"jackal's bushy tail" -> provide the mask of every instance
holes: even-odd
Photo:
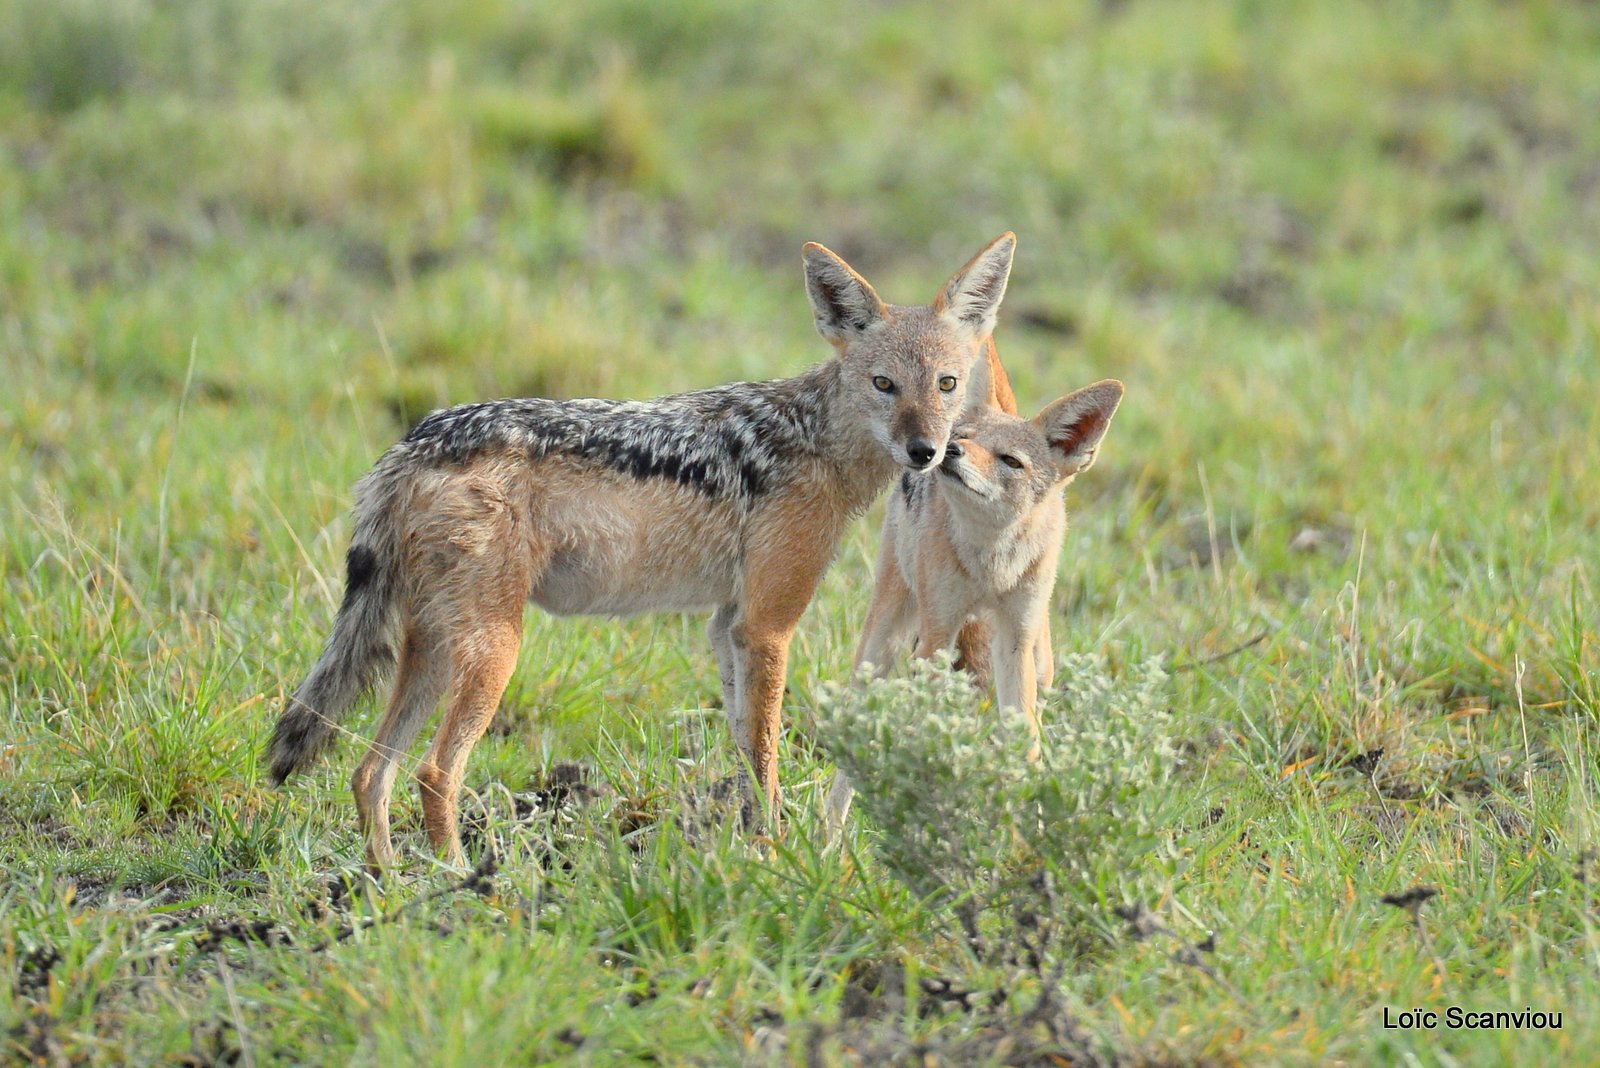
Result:
[[[390,509],[394,490],[393,474],[381,462],[358,489],[357,522],[347,558],[346,589],[331,635],[316,665],[290,698],[276,726],[268,747],[272,779],[280,786],[291,775],[308,767],[331,741],[339,722],[347,715],[358,699],[388,674],[395,661],[393,642],[397,618],[397,555]]]

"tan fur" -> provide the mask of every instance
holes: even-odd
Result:
[[[933,307],[885,305],[859,275],[820,245],[805,246],[806,277],[820,333],[838,350],[836,359],[791,382],[824,405],[828,432],[785,460],[781,482],[749,497],[707,495],[681,479],[642,477],[584,455],[505,448],[483,450],[457,463],[415,464],[399,446],[383,459],[358,492],[358,535],[375,549],[400,632],[394,696],[351,782],[366,839],[368,867],[378,871],[394,862],[388,813],[399,761],[448,688],[447,712],[418,772],[427,832],[433,847],[458,864],[457,799],[471,750],[487,729],[518,658],[526,600],[557,614],[625,615],[643,611],[715,609],[709,629],[733,734],[768,805],[778,802],[777,748],[790,640],[845,529],[901,467],[926,470],[939,463],[969,390],[1010,393],[988,339],[1016,240],[1006,233],[947,282]],[[317,739],[319,710],[290,703],[274,740],[275,771],[281,778],[298,767]],[[324,660],[341,650],[337,631]]]
[[[857,667],[868,662],[880,676],[892,666],[898,642],[910,631],[917,635],[915,655],[926,658],[953,647],[961,630],[979,619],[992,628],[991,656],[998,705],[1021,715],[1032,737],[1030,760],[1039,756],[1038,689],[1054,681],[1048,615],[1066,523],[1064,488],[1094,461],[1098,447],[1123,394],[1122,383],[1107,379],[1055,401],[1031,422],[983,405],[973,409],[958,427],[939,472],[924,477],[911,500],[897,492],[889,506],[873,597],[856,658]],[[829,835],[837,835],[853,792],[845,776],[839,775],[828,803]],[[1009,467],[1001,457],[1010,457],[1025,465],[1020,471]]]
[[[986,347],[986,357],[981,367],[987,379],[981,382],[976,375],[967,399],[969,410],[986,407],[1013,415],[1018,414],[1017,402],[1007,373],[1001,363],[995,342],[991,336]],[[983,619],[968,620],[957,636],[955,668],[969,672],[981,686],[988,686],[992,679],[992,665],[989,653],[992,642],[992,630]],[[1047,648],[1050,644],[1048,618],[1042,641]]]
[[[969,390],[967,404],[969,409],[984,406],[1009,414],[1018,414],[1017,402],[1007,373],[1000,360],[996,344],[991,335],[985,347],[985,357],[979,367],[982,377],[975,373],[972,386]]]

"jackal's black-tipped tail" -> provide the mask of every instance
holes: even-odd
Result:
[[[353,545],[348,553],[346,591],[330,638],[315,667],[290,698],[276,726],[268,748],[272,779],[280,785],[291,775],[306,768],[332,740],[337,726],[357,701],[392,667],[395,657],[391,641],[394,618],[394,583],[388,562],[366,545]]]

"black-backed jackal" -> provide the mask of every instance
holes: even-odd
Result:
[[[272,774],[279,783],[314,759],[359,696],[397,665],[393,697],[352,783],[372,869],[393,863],[388,809],[400,760],[448,690],[447,712],[418,771],[426,828],[433,847],[458,864],[457,799],[469,755],[494,715],[518,657],[527,600],[560,615],[713,610],[709,628],[733,734],[769,806],[779,798],[776,756],[790,638],[847,526],[898,472],[936,469],[970,390],[990,393],[991,334],[1008,278],[1016,238],[1008,232],[987,246],[947,283],[930,306],[889,306],[839,257],[816,243],[803,250],[805,281],[819,330],[837,356],[794,379],[723,386],[644,402],[526,399],[469,404],[433,413],[387,451],[358,486],[345,596],[323,655],[288,702],[269,745]]]
[[[902,639],[916,633],[915,656],[927,658],[956,646],[959,633],[965,658],[973,654],[965,646],[983,625],[992,636],[990,654],[998,708],[1021,714],[1032,737],[1031,760],[1039,756],[1039,728],[1035,709],[1039,690],[1051,686],[1054,669],[1048,615],[1066,524],[1064,488],[1091,464],[1125,390],[1121,382],[1106,379],[1056,400],[1030,422],[995,406],[974,406],[963,416],[939,466],[924,473],[906,473],[888,507],[873,597],[855,660],[882,675],[891,668]],[[827,803],[828,837],[837,837],[854,792],[847,776],[839,773]]]

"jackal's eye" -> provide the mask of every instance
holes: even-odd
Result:
[[[893,381],[885,376],[879,375],[872,378],[872,383],[875,389],[884,393],[890,393],[894,391],[895,386]]]
[[[950,393],[956,388],[957,380],[955,376],[949,375],[939,377],[938,386],[941,392]]]
[[[1025,466],[1023,462],[1015,456],[1008,454],[1004,454],[999,457],[1002,463],[1013,469],[1021,469]]]

